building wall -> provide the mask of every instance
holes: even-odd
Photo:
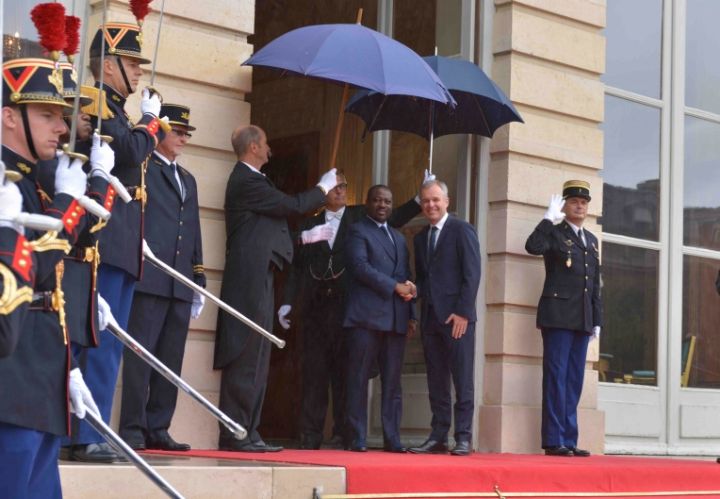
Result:
[[[197,127],[179,162],[194,174],[198,182],[203,248],[208,290],[219,295],[224,263],[225,234],[223,208],[225,185],[235,161],[230,145],[230,134],[237,125],[250,122],[250,105],[244,100],[251,87],[251,70],[240,65],[253,51],[246,37],[252,33],[254,25],[254,0],[213,0],[211,9],[206,3],[192,0],[166,1],[156,67],[155,86],[161,93],[165,102],[186,104],[191,108],[191,123]],[[211,370],[217,307],[208,302],[200,318],[191,322],[183,368],[183,379],[217,405],[220,375]],[[181,392],[170,433],[179,441],[188,442],[195,448],[211,448],[216,446],[218,429],[215,419],[189,397]],[[153,58],[160,12],[154,11],[145,19],[143,53],[149,58]],[[109,3],[108,21],[134,21],[126,0]],[[92,37],[102,20],[102,1],[91,1],[92,11],[89,27]],[[126,109],[131,117],[139,117],[139,94],[129,98]],[[148,65],[140,88],[149,84],[152,65]],[[114,406],[114,423],[119,415],[119,389]],[[151,7],[159,10],[161,2],[154,2]]]
[[[602,206],[602,182],[599,173],[603,163],[603,136],[598,124],[603,121],[604,99],[600,76],[604,70],[605,41],[602,32],[605,22],[605,0],[496,0],[493,27],[493,78],[508,94],[525,120],[525,124],[512,124],[499,130],[491,142],[491,157],[488,175],[488,213],[486,283],[487,310],[484,335],[485,344],[484,385],[479,411],[479,447],[483,451],[520,452],[538,452],[542,385],[542,346],[540,333],[535,326],[536,307],[544,278],[543,259],[526,255],[524,241],[542,218],[551,194],[560,192],[564,180],[582,179],[590,182],[593,196],[587,228],[599,237],[601,228],[595,223]],[[598,360],[597,341],[590,343],[583,394],[580,404],[580,447],[602,453],[604,442],[604,414],[597,409],[597,372],[592,369],[592,362]]]

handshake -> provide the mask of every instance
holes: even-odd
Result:
[[[397,283],[395,286],[395,291],[404,301],[408,301],[416,297],[417,297],[417,289],[414,283],[408,280],[403,283]]]

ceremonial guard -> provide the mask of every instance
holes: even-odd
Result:
[[[53,61],[41,59],[18,59],[3,64],[2,159],[7,169],[23,176],[17,184],[22,196],[24,210],[30,213],[43,213],[62,220],[63,230],[59,233],[44,233],[26,230],[24,236],[17,235],[13,265],[27,282],[35,278],[34,292],[17,346],[12,354],[0,360],[0,398],[0,489],[3,497],[61,497],[57,459],[60,437],[68,433],[70,403],[80,418],[84,416],[86,403],[94,408],[94,402],[70,353],[65,321],[62,285],[64,253],[75,243],[85,224],[84,212],[76,200],[85,193],[87,180],[80,161],[62,155],[58,163],[54,187],[56,196],[44,206],[37,184],[37,160],[54,158],[61,134],[67,130],[62,111],[69,108],[63,98],[62,74]],[[32,250],[37,254],[34,262],[30,257]]]
[[[141,278],[142,268],[143,211],[146,200],[145,177],[146,160],[165,135],[166,124],[157,118],[161,110],[159,96],[144,89],[141,104],[142,118],[134,125],[124,110],[125,99],[136,90],[142,73],[141,64],[150,63],[141,54],[141,34],[138,25],[122,23],[108,23],[97,31],[90,48],[90,67],[96,81],[97,97],[94,106],[102,118],[101,133],[112,137],[111,147],[115,153],[115,166],[111,173],[122,181],[134,198],[130,203],[116,202],[112,208],[112,217],[100,235],[99,247],[100,263],[97,280],[97,289],[110,306],[113,315],[122,328],[126,329],[136,280]],[[104,421],[109,422],[122,349],[122,344],[107,331],[102,331],[100,335],[98,348],[88,350],[83,369],[89,387],[95,395]],[[117,458],[117,453],[87,424],[81,422],[78,433],[72,436],[71,459],[93,462],[108,462]],[[92,116],[93,128],[97,128],[98,116]],[[102,53],[103,36],[105,49]]]
[[[278,311],[279,322],[285,329],[289,328],[288,316],[294,303],[303,318],[302,335],[303,352],[302,363],[302,409],[300,421],[301,447],[305,449],[317,449],[321,446],[330,393],[332,397],[333,425],[331,444],[338,447],[350,445],[346,435],[345,394],[347,357],[346,334],[342,326],[348,282],[346,267],[346,240],[349,227],[366,216],[365,205],[347,206],[347,184],[344,174],[338,174],[338,185],[328,193],[325,209],[302,222],[298,248],[285,290],[284,303]],[[412,199],[393,211],[388,223],[395,228],[404,225],[421,211],[417,199]]]
[[[587,457],[591,452],[577,447],[578,433],[577,408],[582,390],[588,342],[591,337],[599,337],[602,320],[602,310],[599,244],[597,238],[583,227],[591,197],[588,182],[572,180],[564,183],[562,196],[554,195],[544,218],[528,238],[525,246],[527,253],[543,256],[546,276],[537,312],[537,327],[541,329],[543,343],[542,446],[546,455]]]
[[[148,193],[148,201],[145,211],[145,240],[155,256],[200,286],[205,287],[206,282],[203,265],[197,184],[192,174],[176,162],[195,127],[190,125],[190,108],[177,104],[163,104],[160,115],[168,117],[171,130],[155,150],[148,163],[145,179]],[[155,267],[147,265],[135,289],[128,327],[129,333],[164,364],[179,375],[181,370],[190,318],[199,317],[204,301],[204,297]],[[123,358],[122,402],[119,435],[135,449],[190,450],[190,445],[173,441],[168,432],[177,399],[177,388],[158,373],[132,351],[126,349]]]

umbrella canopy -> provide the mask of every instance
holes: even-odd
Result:
[[[358,24],[329,24],[303,27],[284,34],[270,42],[242,64],[246,65],[271,67],[299,74],[353,85],[388,95],[404,95],[420,97],[443,103],[454,103],[453,98],[436,74],[419,55],[406,46],[378,32]]]
[[[346,107],[346,111],[360,116],[366,124],[366,129],[370,131],[383,130],[393,130],[409,132],[428,138],[450,134],[467,133],[491,137],[498,128],[512,121],[523,122],[522,118],[502,90],[476,65],[466,60],[436,56],[423,58],[438,75],[456,100],[458,106],[435,105],[434,101],[407,96],[388,96],[368,91],[358,91],[352,98]]]

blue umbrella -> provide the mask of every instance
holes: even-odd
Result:
[[[308,76],[349,84],[389,95],[404,95],[420,97],[443,103],[454,103],[453,99],[440,79],[421,57],[405,45],[378,32],[358,24],[327,24],[302,27],[284,34],[270,42],[242,64],[246,65],[270,67]]]
[[[436,105],[435,101],[405,96],[388,96],[368,91],[360,91],[355,94],[346,107],[346,111],[360,116],[366,124],[366,131],[391,130],[410,132],[431,140],[435,136],[460,133],[475,134],[491,137],[498,128],[512,121],[523,122],[522,118],[504,92],[476,65],[466,60],[434,56],[423,58],[438,75],[456,100],[457,106]]]

